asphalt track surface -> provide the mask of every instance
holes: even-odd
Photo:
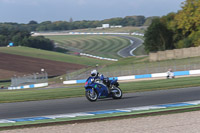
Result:
[[[189,101],[198,100],[200,99],[200,87],[191,87],[189,88],[185,88],[166,90],[153,91],[136,93],[130,93],[124,94],[122,99],[118,100],[113,100],[112,98],[100,99],[98,101],[94,102],[89,102],[85,97],[73,98],[62,99],[52,100],[36,101],[26,102],[8,103],[4,103],[0,104],[0,119],[16,118],[25,117],[41,116],[52,115],[60,114],[75,113],[83,112],[96,111],[103,110],[118,109],[122,108],[135,107],[153,105],[164,104]]]
[[[143,44],[143,40],[139,38],[127,36],[118,35],[114,35],[122,38],[125,38],[131,40],[133,43],[130,45],[124,48],[118,52],[118,56],[119,54],[120,56],[126,58],[124,57],[135,56],[132,54],[133,50],[134,50],[138,47]]]

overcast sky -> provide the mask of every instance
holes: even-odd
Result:
[[[134,15],[142,15],[146,17],[151,16],[162,16],[167,14],[170,12],[176,12],[181,9],[181,2],[186,0],[0,0],[0,22],[8,22],[27,23],[31,20],[34,20],[38,22],[49,21],[57,21],[61,20],[64,21],[68,21],[71,17],[74,21],[79,20],[101,20],[116,17],[122,17]]]

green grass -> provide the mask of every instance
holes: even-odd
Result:
[[[0,82],[0,87],[9,87],[11,83],[12,82]]]
[[[130,45],[130,43],[128,39],[116,37],[117,36],[99,35],[61,35],[53,36],[45,36],[45,37],[55,41],[59,47],[60,46],[72,51],[74,50],[78,52],[80,51],[84,53],[87,53],[98,56],[110,58],[121,58],[117,53],[119,50],[129,45]]]
[[[140,45],[138,48],[133,51],[133,54],[137,56],[148,55],[144,48],[146,47],[144,45]],[[142,39],[143,41],[144,39],[144,37],[142,36],[131,35],[130,37],[133,37],[131,36]]]
[[[121,88],[123,89],[125,93],[134,92],[148,91],[159,90],[167,89],[182,88],[198,86],[200,86],[200,77],[187,77],[183,78],[167,79],[153,80],[143,81],[135,82],[125,83],[121,84]]]
[[[139,46],[135,51],[134,49],[133,53],[134,55],[139,56],[143,55],[147,55],[146,51],[144,49],[144,45]]]
[[[0,103],[16,102],[29,101],[41,100],[54,99],[60,99],[64,98],[77,97],[84,96],[84,87],[72,87],[67,88],[44,89],[32,89],[12,90],[0,90]],[[120,83],[120,87],[123,91],[124,93],[137,92],[149,91],[158,90],[169,89],[180,88],[196,86],[200,86],[200,77],[188,77],[184,78],[179,78],[167,80],[167,79],[158,80],[144,81],[132,82],[124,83]]]
[[[76,97],[83,96],[84,92],[84,88],[82,87],[75,87],[77,88],[71,87],[73,88],[65,88],[47,89],[30,89],[12,90],[0,90],[0,103],[16,102],[29,101],[45,100],[50,99],[59,99],[72,97]]]
[[[137,56],[148,55],[146,51],[145,50],[145,46],[144,45],[140,45],[137,49],[133,51],[133,54]],[[144,37],[138,36],[134,36],[143,40],[144,40]]]
[[[91,66],[95,66],[97,64],[101,65],[102,64],[106,64],[110,63],[109,61],[93,59],[92,58],[76,56],[75,55],[71,55],[55,52],[43,50],[33,48],[25,47],[1,47],[0,50],[0,52],[11,54],[13,54],[25,56],[37,58],[45,59],[49,60],[65,62],[79,64]]]

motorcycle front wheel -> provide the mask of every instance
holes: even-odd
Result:
[[[85,94],[87,99],[92,102],[96,101],[98,97],[98,95],[96,91],[94,89],[94,92],[89,91],[91,90],[86,90]]]
[[[122,90],[118,87],[115,86],[114,89],[111,90],[115,90],[117,91],[113,91],[112,94],[113,99],[121,99],[122,97]]]

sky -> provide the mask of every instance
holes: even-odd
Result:
[[[73,21],[82,20],[100,20],[118,17],[132,16],[137,15],[142,15],[146,17],[153,16],[161,16],[166,15],[171,12],[176,12],[181,9],[181,3],[186,0],[0,0],[0,22],[8,22],[27,23],[32,20],[37,21],[38,23],[46,21],[69,21],[72,17]]]

